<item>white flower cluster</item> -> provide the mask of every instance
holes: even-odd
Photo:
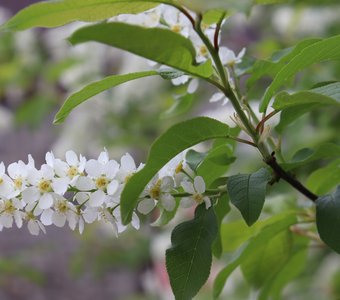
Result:
[[[88,160],[83,156],[71,151],[66,152],[65,161],[54,157],[52,152],[46,153],[46,162],[38,170],[33,159],[29,154],[27,164],[21,161],[10,164],[7,169],[7,176],[4,163],[0,163],[0,230],[12,227],[14,222],[20,229],[26,223],[30,233],[37,236],[41,230],[45,233],[45,226],[54,225],[61,228],[67,223],[72,230],[78,228],[81,234],[84,228],[84,224],[102,220],[111,223],[116,234],[123,232],[126,228],[121,222],[119,206],[120,202],[120,196],[125,184],[134,173],[143,167],[143,164],[137,168],[133,158],[128,154],[123,155],[119,163],[114,160],[110,160],[106,150],[101,152],[98,158]],[[155,178],[150,182],[141,195],[137,207],[138,213],[147,214],[157,206],[168,211],[175,209],[176,205],[175,197],[178,192],[182,192],[181,207],[187,207],[204,202],[208,209],[211,205],[210,199],[205,194],[205,184],[202,177],[192,177],[187,173],[192,171],[188,168],[183,168],[183,162],[175,158],[157,174]],[[135,211],[131,223],[134,228],[139,229],[139,219]]]

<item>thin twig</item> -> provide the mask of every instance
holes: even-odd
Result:
[[[273,110],[275,111],[273,111],[262,119],[258,124],[256,128],[256,132],[260,132],[261,133],[263,131],[264,123],[279,112],[280,111]]]

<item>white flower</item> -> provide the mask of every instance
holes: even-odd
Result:
[[[76,183],[76,187],[80,190],[85,191],[89,191],[95,189],[97,190],[90,195],[89,205],[94,207],[98,207],[102,205],[107,199],[107,195],[114,195],[117,191],[119,187],[118,181],[114,179],[119,169],[119,165],[115,160],[109,160],[107,151],[104,151],[99,155],[98,160],[91,159],[86,163],[85,170],[88,175],[87,177],[80,177]]]
[[[52,206],[54,197],[56,193],[62,195],[66,192],[68,185],[68,181],[63,178],[55,178],[54,170],[51,166],[44,164],[46,165],[42,165],[40,170],[31,169],[28,176],[28,181],[32,186],[28,187],[22,192],[22,196],[23,200],[27,203],[32,203],[38,201],[38,207],[41,209],[47,209]]]
[[[5,173],[6,169],[4,164],[2,161],[0,164],[0,196],[2,197],[6,197],[13,192],[14,188],[14,185],[10,177],[6,174]]]
[[[188,37],[190,32],[192,29],[192,25],[188,18],[177,9],[173,7],[168,7],[164,10],[163,14],[163,18],[165,22],[169,27],[172,32],[178,33],[186,37]]]
[[[202,177],[197,175],[194,179],[194,183],[192,183],[188,181],[183,181],[182,184],[181,184],[185,192],[186,192],[192,195],[191,196],[182,198],[181,202],[180,203],[181,207],[186,208],[190,207],[196,204],[200,204],[204,202],[207,210],[211,205],[211,202],[209,198],[210,197],[204,196],[204,195],[206,188],[205,183]]]
[[[12,193],[9,197],[15,197],[19,195],[23,190],[25,190],[28,185],[29,184],[27,179],[29,174],[30,170],[34,169],[34,161],[33,159],[29,154],[28,159],[28,163],[26,164],[22,161],[21,160],[17,162],[13,163],[9,165],[7,170],[9,175],[12,179],[13,181],[13,185],[14,189]]]
[[[172,211],[176,206],[176,202],[174,198],[170,193],[174,188],[174,182],[173,178],[169,176],[166,176],[162,178],[155,177],[148,185],[145,190],[142,194],[142,197],[148,196],[150,198],[146,198],[139,202],[137,210],[143,214],[147,214],[152,211],[158,201],[163,208],[168,211]]]
[[[28,220],[27,227],[29,231],[32,235],[38,235],[40,231],[41,231],[46,234],[46,231],[44,225],[34,216],[32,212],[28,212],[27,214],[26,212],[26,219]]]
[[[78,157],[74,151],[67,151],[65,155],[66,161],[66,162],[63,161],[59,159],[55,159],[53,164],[55,172],[59,177],[64,178],[68,178],[69,180],[69,185],[74,186],[79,176],[82,175],[85,169],[86,162],[86,158],[84,156],[80,155],[78,159]]]
[[[0,225],[6,228],[11,228],[14,220],[18,228],[21,228],[23,223],[24,213],[24,212],[19,210],[23,209],[23,204],[19,199],[15,198],[11,199],[6,199],[0,200]]]
[[[226,47],[220,47],[219,51],[219,55],[223,65],[227,65],[232,66],[241,62],[244,55],[246,51],[246,50],[244,47],[240,52],[237,56],[236,56],[234,52]]]

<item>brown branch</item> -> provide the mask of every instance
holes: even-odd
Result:
[[[258,124],[256,128],[256,132],[260,132],[261,133],[263,131],[264,123],[272,117],[280,111],[278,111],[275,110],[269,114],[262,119]]]
[[[274,170],[277,181],[281,178],[287,182],[297,190],[300,192],[312,201],[315,202],[318,198],[318,196],[313,193],[305,187],[302,183],[297,180],[290,174],[284,170],[282,168],[277,162],[275,156],[274,157],[274,152],[269,159],[265,160],[266,164],[268,165]]]

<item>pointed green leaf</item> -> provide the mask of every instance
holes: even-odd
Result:
[[[196,172],[197,168],[207,155],[207,153],[201,152],[196,151],[192,149],[188,150],[185,156],[185,161],[192,170]]]
[[[311,65],[325,61],[332,60],[340,60],[340,35],[331,37],[312,44],[301,50],[302,51],[290,60],[278,73],[266,91],[261,104],[260,109],[261,113],[265,111],[272,97],[279,88],[288,80],[298,72]]]
[[[206,182],[206,186],[209,187],[212,182],[219,177],[225,174],[229,168],[230,164],[234,162],[236,158],[233,156],[233,152],[229,145],[222,145],[215,147],[210,150],[207,155],[197,167],[197,175],[202,176]]]
[[[148,10],[156,6],[160,3],[174,3],[170,0],[159,1],[123,0],[63,0],[59,1],[46,1],[29,6],[20,11],[0,28],[0,29],[17,30],[23,30],[34,27],[55,27],[64,25],[71,22],[78,21],[93,22],[102,20],[121,14],[134,14]]]
[[[340,224],[340,186],[338,186],[335,192],[331,194],[320,197],[316,200],[316,219],[317,229],[319,233],[321,239],[332,249],[336,252],[340,254],[340,236],[339,232]]]
[[[254,251],[252,255],[241,264],[241,268],[242,272],[249,283],[258,288],[262,287],[265,283],[275,276],[276,273],[284,266],[290,255],[292,248],[292,238],[290,230],[286,230],[281,232],[271,239],[269,243],[265,243],[260,246]]]
[[[340,154],[340,146],[336,144],[330,143],[324,143],[314,149],[308,148],[303,148],[296,152],[290,162],[281,164],[285,169],[290,170],[301,166],[307,164],[316,160],[322,160],[334,158],[339,158]]]
[[[282,218],[276,222],[265,227],[255,236],[243,245],[235,254],[227,266],[223,269],[220,272],[216,278],[214,284],[214,292],[213,290],[214,299],[217,299],[221,293],[226,282],[226,281],[233,271],[244,261],[250,257],[256,249],[262,245],[267,243],[278,234],[297,222],[296,217],[291,213],[282,214]]]
[[[67,98],[55,117],[54,123],[59,124],[63,122],[67,117],[73,109],[90,98],[106,90],[129,81],[140,78],[149,76],[158,75],[157,71],[147,71],[143,72],[133,73],[121,75],[112,75],[98,81],[91,83],[83,88],[79,91],[73,94]]]
[[[217,227],[215,214],[212,208],[206,210],[204,205],[201,205],[196,208],[194,219],[183,223],[176,226],[172,233],[171,239],[172,247],[166,251],[166,265],[169,276],[172,289],[175,296],[176,300],[189,300],[193,298],[209,277],[212,260],[212,253],[211,248],[217,234]]]
[[[151,147],[145,167],[140,171],[133,175],[125,186],[121,196],[121,212],[123,223],[127,224],[131,221],[132,213],[136,206],[140,194],[148,183],[165,164],[178,154],[190,147],[201,142],[211,139],[218,138],[228,138],[229,127],[225,124],[213,119],[205,117],[198,117],[175,125],[169,129],[155,141]]]
[[[265,227],[280,221],[287,216],[284,214],[279,214],[263,220],[260,220],[250,227],[242,220],[239,220],[222,224],[221,230],[223,249],[224,252],[234,252],[242,244],[248,240],[252,237],[256,235]]]
[[[325,167],[319,169],[312,173],[309,177],[306,184],[309,189],[314,193],[321,195],[326,193],[339,184],[340,184],[340,159],[337,159]]]
[[[155,28],[148,28],[122,23],[103,23],[90,26],[84,27],[76,31],[69,39],[73,45],[90,41],[95,41],[125,50],[135,54],[157,62],[200,77],[207,78],[211,76],[213,72],[212,64],[210,60],[203,64],[199,65],[195,64],[196,53],[192,43],[186,38],[167,29]]]
[[[282,299],[281,294],[284,287],[290,282],[295,279],[298,275],[304,271],[306,266],[307,260],[307,254],[308,246],[310,239],[306,237],[295,237],[294,248],[291,254],[286,262],[275,276],[263,286],[257,300],[268,300],[266,299],[278,300]]]
[[[288,48],[280,50],[274,53],[270,59],[264,60],[260,60],[256,61],[254,65],[251,69],[251,76],[247,80],[247,85],[250,89],[258,80],[264,76],[274,77],[285,65],[290,60],[299,53],[305,48],[316,42],[320,41],[320,39],[312,38],[314,39],[307,39],[300,42],[293,47]]]
[[[286,127],[303,115],[321,106],[318,102],[313,104],[305,104],[294,106],[288,108],[283,110],[280,115],[280,121],[278,125],[274,128],[280,133],[282,133]]]
[[[281,92],[276,96],[272,107],[276,110],[281,110],[297,106],[306,104],[311,105],[315,104],[326,105],[340,105],[340,82],[335,82],[337,83],[332,83],[318,88],[312,89],[308,91],[301,91],[291,95],[285,92]]]
[[[265,198],[266,188],[268,182],[270,178],[270,174],[268,170],[263,168],[255,173],[251,174],[240,174],[232,176],[228,179],[227,186],[229,196],[232,203],[238,208],[249,227],[258,219],[262,210]]]

